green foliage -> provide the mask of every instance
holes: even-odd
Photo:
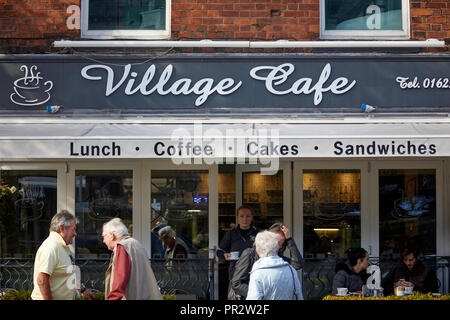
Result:
[[[94,300],[105,300],[105,296],[104,292],[96,291],[98,292],[92,292],[94,296]],[[78,300],[87,300],[84,296],[80,296],[82,297],[75,299]]]
[[[20,290],[12,290],[2,295],[0,293],[0,300],[32,300],[31,297],[32,290],[26,290],[28,291]],[[94,300],[105,300],[105,296],[104,292],[96,291],[98,292],[93,292],[94,298]],[[164,301],[165,300],[176,300],[175,295],[162,295]],[[87,300],[84,296],[80,296],[82,297],[75,299],[78,300]]]
[[[32,300],[31,297],[32,290],[23,291],[23,290],[20,291],[16,290],[12,290],[5,293],[2,295],[0,295],[0,300]]]

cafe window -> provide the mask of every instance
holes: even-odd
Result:
[[[137,39],[164,39],[170,37],[170,16],[171,0],[82,0],[82,27],[81,34],[83,38],[104,39],[116,38]]]
[[[102,255],[109,256],[110,253],[107,248],[103,243],[102,232],[103,225],[110,220],[114,218],[120,218],[127,227],[131,237],[133,233],[132,217],[133,195],[133,182],[131,170],[76,170],[75,193],[76,198],[75,207],[76,216],[79,221],[77,228],[76,247],[76,253],[79,258],[96,258]]]
[[[34,257],[36,251],[49,234],[50,221],[57,212],[57,171],[49,170],[1,170],[0,190],[0,257],[28,258]]]
[[[164,245],[158,236],[158,231],[165,226],[170,226],[175,232],[177,237],[181,239],[187,247],[189,256],[197,258],[204,257],[208,257],[209,235],[209,224],[208,220],[209,204],[209,175],[207,170],[152,170],[151,173],[151,231],[151,250],[153,258],[163,257],[166,249]]]
[[[379,171],[379,216],[380,250],[381,256],[386,259],[392,258],[396,259],[400,258],[401,250],[406,246],[411,246],[419,250],[422,255],[431,255],[436,254],[436,170],[432,169],[384,169]]]
[[[242,204],[251,208],[253,214],[255,227],[259,229],[267,229],[273,224],[279,222],[283,223],[283,171],[279,170],[275,175],[263,175],[259,172],[242,172],[242,179],[243,183],[242,188]]]
[[[304,254],[306,258],[312,258],[318,261],[329,257],[337,259],[342,258],[345,252],[349,248],[361,246],[361,186],[360,171],[352,169],[344,169],[328,170],[314,169],[314,170],[303,170],[303,187],[304,245]]]
[[[409,0],[320,0],[320,35],[322,39],[386,39],[390,40],[399,39],[410,39],[409,12]]]

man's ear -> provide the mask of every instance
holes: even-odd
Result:
[[[59,225],[59,231],[60,235],[62,233],[64,233],[64,231],[65,227],[61,225],[60,227]]]

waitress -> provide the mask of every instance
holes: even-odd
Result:
[[[241,254],[245,249],[253,246],[256,235],[259,231],[256,227],[253,226],[253,217],[251,209],[246,206],[242,206],[237,209],[237,217],[238,225],[226,233],[220,243],[217,253],[219,258],[224,258],[229,264],[228,269],[229,279],[232,279],[236,262]],[[234,257],[229,253],[233,252]],[[235,252],[238,252],[237,257]]]

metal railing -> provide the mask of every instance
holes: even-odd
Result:
[[[197,258],[193,259],[175,259],[171,260],[155,259],[150,260],[151,266],[154,273],[162,294],[170,295],[174,294],[184,299],[214,300],[214,271],[215,263],[214,259],[204,258]],[[34,258],[25,259],[17,258],[0,258],[0,291],[17,290],[33,290],[33,280]],[[84,259],[76,259],[75,264],[80,267],[81,275],[81,281],[86,287],[95,291],[104,291],[105,287],[105,274],[110,260],[107,258]]]
[[[150,260],[152,268],[162,293],[168,295],[174,294],[179,295],[181,299],[191,299],[214,300],[214,270],[216,261],[205,257],[194,259],[176,259],[172,260],[154,259]],[[310,300],[321,299],[326,295],[331,293],[332,284],[336,260],[332,258],[326,259],[305,259],[305,263],[302,280],[304,297]],[[20,290],[33,290],[33,269],[34,259],[6,258],[0,258],[0,292],[11,289]],[[89,288],[100,291],[104,291],[105,273],[110,260],[106,258],[87,259],[84,258],[75,260],[81,271],[81,281]],[[422,263],[432,268],[437,274],[440,294],[448,294],[450,290],[450,256],[427,256],[421,258]],[[371,257],[371,263],[380,266],[383,279],[397,265],[398,260]]]

